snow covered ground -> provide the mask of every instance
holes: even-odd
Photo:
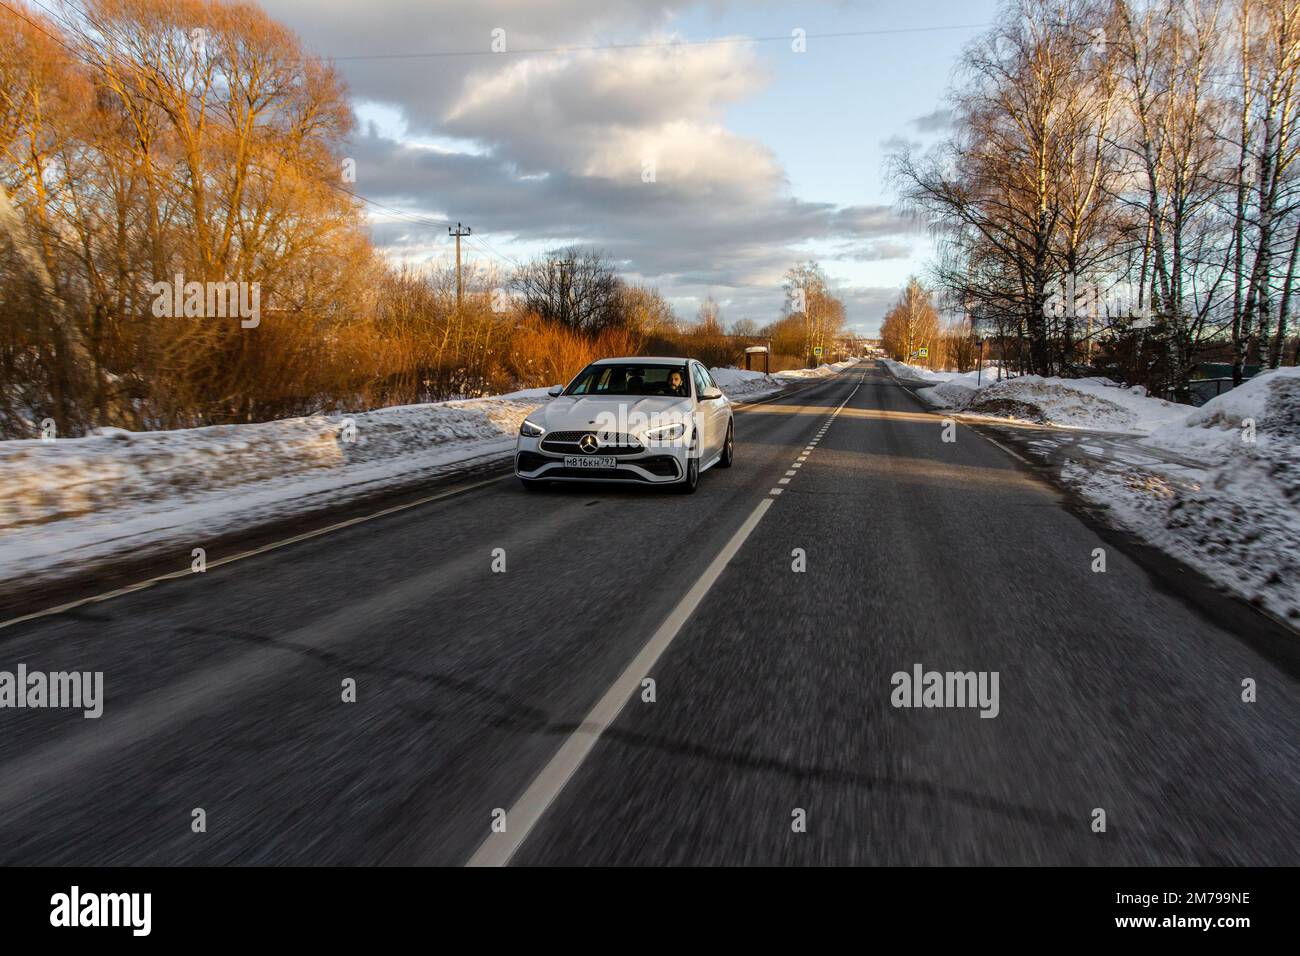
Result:
[[[1030,375],[998,379],[996,368],[964,373],[937,372],[887,361],[894,376],[918,387],[916,394],[933,407],[958,411],[971,416],[1077,428],[1147,434],[1171,422],[1181,421],[1193,407],[1151,398],[1141,386],[1125,387],[1104,378],[1068,379]]]
[[[264,423],[142,433],[110,429],[80,439],[0,441],[0,580],[66,575],[115,557],[176,548],[180,566],[188,566],[190,551],[212,538],[354,500],[390,488],[414,484],[454,468],[510,453],[521,420],[546,397],[544,388],[490,399],[396,407],[351,415],[322,415]]]
[[[842,362],[821,365],[814,369],[799,369],[783,371],[774,373],[775,378],[786,381],[796,381],[830,377],[852,366],[857,363],[858,359],[851,359]]]
[[[948,381],[963,374],[952,371],[936,371],[923,366],[918,366],[905,363],[886,358],[882,360],[884,364],[891,372],[897,378],[911,382],[931,384]]]
[[[1056,426],[1019,436],[1031,450],[1059,467],[1059,477],[1121,527],[1196,568],[1229,590],[1300,628],[1300,369],[1289,368],[1263,374],[1197,408],[1152,398],[1140,387],[1126,388],[1103,378],[1067,379],[1027,376],[975,384],[975,373],[934,373],[889,361],[890,371],[933,407],[988,421]]]
[[[191,550],[214,538],[345,503],[389,489],[411,486],[452,470],[503,458],[512,452],[521,420],[549,398],[543,388],[489,398],[386,408],[365,413],[321,415],[263,423],[141,433],[112,429],[76,439],[0,441],[0,580],[33,580],[72,574],[122,556],[176,550],[178,567],[189,567]],[[729,397],[740,402],[767,398],[788,386],[786,379],[733,369],[713,369],[714,378]]]
[[[742,402],[755,401],[777,394],[785,388],[787,383],[760,372],[727,367],[710,369],[710,374],[717,384],[732,401]]]
[[[711,368],[710,374],[731,400],[740,402],[755,401],[777,394],[793,383],[819,379],[835,375],[856,363],[857,359],[831,364],[824,364],[814,369],[801,369],[777,372],[770,375],[761,372],[732,368]]]
[[[1102,467],[1084,461],[1068,464],[1062,475],[1091,501],[1104,505],[1120,525],[1198,569],[1247,600],[1300,628],[1300,368],[1287,368],[1265,373],[1181,417],[1157,428],[1133,449],[1138,455],[1152,450],[1160,456],[1157,460],[1137,463],[1115,460]]]

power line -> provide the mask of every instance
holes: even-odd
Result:
[[[522,264],[511,256],[499,250],[480,234],[476,234],[470,241],[477,245],[489,254],[497,258],[508,261],[518,268],[523,268]]]
[[[485,56],[511,56],[548,55],[602,51],[623,51],[647,49],[668,49],[720,45],[754,44],[773,42],[788,42],[796,37],[792,34],[765,36],[746,36],[711,38],[696,40],[670,40],[568,46],[494,50],[488,49],[434,51],[403,53],[339,55],[325,57],[332,61],[390,60]],[[991,23],[978,23],[816,33],[804,33],[800,38],[806,40],[856,38],[933,32],[984,29],[990,27]]]
[[[795,33],[778,35],[719,37],[690,40],[679,39],[564,46],[493,50],[489,48],[398,53],[311,55],[295,58],[300,60],[317,59],[333,62],[352,62],[372,60],[392,60],[495,56],[561,55],[571,53],[609,51],[615,52],[651,49],[672,49],[690,47],[788,42],[796,38]],[[810,33],[804,32],[797,37],[802,40],[843,39],[987,29],[993,23],[976,23]],[[62,0],[89,21],[89,14],[70,0]],[[37,0],[32,0],[53,16],[58,15]]]

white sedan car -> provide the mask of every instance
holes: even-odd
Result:
[[[682,358],[611,358],[587,365],[566,387],[557,386],[550,391],[554,398],[522,422],[515,459],[516,474],[527,489],[552,480],[593,481],[669,485],[688,495],[697,488],[700,473],[715,465],[724,469],[732,465],[734,442],[732,406],[700,361]]]

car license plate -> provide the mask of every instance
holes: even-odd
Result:
[[[564,466],[570,468],[605,469],[612,469],[616,467],[616,458],[611,456],[565,456],[564,461]]]

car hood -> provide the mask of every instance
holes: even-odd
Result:
[[[621,431],[639,432],[649,425],[684,420],[691,412],[691,403],[689,398],[657,396],[638,397],[630,396],[612,397],[560,396],[527,417],[548,431],[593,430],[601,429]]]

